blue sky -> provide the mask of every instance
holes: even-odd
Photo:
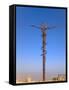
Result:
[[[65,47],[66,47],[65,44],[66,36],[65,36],[66,31],[65,27],[66,29],[65,22],[66,24],[66,19],[65,17],[66,13],[64,9],[58,9],[44,8],[40,8],[24,7],[16,7],[16,57],[17,63],[16,61],[17,74],[28,75],[30,75],[31,74],[34,79],[37,75],[37,73],[39,78],[40,72],[42,75],[42,55],[41,57],[42,51],[41,49],[42,45],[42,36],[41,38],[42,32],[41,34],[40,29],[34,28],[31,27],[32,24],[39,26],[43,23],[45,23],[49,26],[54,26],[55,24],[56,28],[48,30],[47,33],[47,43],[46,50],[47,48],[46,61],[46,74],[49,76],[53,76],[57,74],[64,74],[65,72],[65,64],[66,66],[65,61],[66,63],[65,58],[66,58],[65,55],[66,52]]]

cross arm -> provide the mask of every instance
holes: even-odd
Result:
[[[32,27],[40,29],[40,27],[39,26],[31,25]]]
[[[50,26],[52,27],[47,27],[47,29],[55,29],[57,27],[55,26]]]

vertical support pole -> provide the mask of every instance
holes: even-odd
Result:
[[[43,42],[42,40],[43,44],[43,49],[42,47],[43,55],[42,53],[43,57],[43,81],[45,81],[45,68],[46,56],[45,57],[46,51],[46,31],[44,31],[46,30],[42,31],[42,36]]]
[[[43,54],[43,81],[45,81],[45,56]]]

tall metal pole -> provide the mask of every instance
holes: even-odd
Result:
[[[43,55],[42,53],[43,59],[43,80],[44,82],[46,78],[45,77],[45,67],[46,57],[45,53],[46,55],[46,30],[42,30],[42,51]]]
[[[42,57],[43,55],[42,59],[43,57],[42,63],[43,61],[43,81],[47,80],[46,79],[46,77],[45,72],[46,74],[45,70],[46,72],[45,68],[46,60],[46,54],[45,56],[46,52],[46,33],[48,29],[56,28],[54,27],[56,26],[48,27],[47,25],[43,24],[39,27],[39,26],[32,25],[32,27],[34,27],[40,29],[42,33]]]

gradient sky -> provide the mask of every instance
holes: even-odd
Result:
[[[34,78],[36,78],[38,76],[40,79],[42,72],[42,55],[41,57],[42,51],[41,49],[42,45],[42,39],[40,30],[36,28],[32,28],[31,25],[33,24],[39,26],[40,26],[41,23],[45,23],[49,26],[54,26],[55,24],[56,28],[52,29],[51,28],[48,32],[47,30],[47,44],[46,49],[47,47],[46,62],[46,73],[48,77],[46,78],[52,77],[50,76],[55,76],[57,74],[65,74],[65,69],[66,65],[65,61],[66,59],[65,54],[66,49],[65,51],[66,48],[65,43],[66,37],[65,39],[66,35],[65,37],[66,29],[65,30],[66,26],[65,25],[66,21],[66,13],[65,9],[45,8],[40,8],[24,7],[16,7],[16,61],[17,59],[16,64],[16,68],[17,76],[19,75],[24,76],[29,75],[30,77],[30,75]]]

